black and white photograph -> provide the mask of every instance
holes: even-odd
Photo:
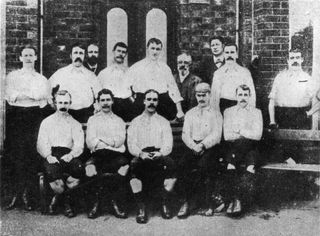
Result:
[[[320,233],[320,0],[0,0],[0,236],[61,236],[120,235],[145,236],[219,236],[316,236]]]

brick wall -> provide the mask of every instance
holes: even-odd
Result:
[[[182,49],[189,50],[193,57],[194,63],[194,67],[197,68],[201,60],[204,55],[210,55],[211,52],[208,40],[215,34],[230,38],[231,40],[235,40],[236,30],[236,1],[230,0],[221,1],[221,5],[218,5],[212,0],[210,4],[201,4],[191,3],[187,0],[184,0],[179,2],[179,11],[180,17],[178,20],[178,36],[179,48]]]
[[[45,0],[44,11],[45,12],[44,19],[44,74],[48,77],[58,69],[65,65],[70,63],[69,50],[68,51],[70,45],[76,42],[80,42],[86,44],[94,37],[94,29],[92,21],[92,5],[91,0]]]
[[[6,3],[6,67],[7,73],[22,66],[19,60],[19,50],[21,45],[28,44],[33,44],[36,48],[38,45],[38,15],[37,17],[38,1],[36,0],[7,0]]]

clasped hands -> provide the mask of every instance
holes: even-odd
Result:
[[[63,155],[60,159],[67,163],[68,163],[74,158],[72,154],[68,153],[70,154],[67,154]],[[56,157],[51,155],[50,155],[46,158],[49,164],[60,163]]]
[[[158,158],[162,157],[162,155],[159,151],[149,152],[144,152],[142,151],[139,155],[140,158],[144,160],[147,159],[154,160]]]

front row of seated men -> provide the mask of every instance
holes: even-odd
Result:
[[[87,124],[86,143],[91,152],[90,158],[84,164],[81,157],[84,147],[84,134],[80,123],[73,118],[68,112],[72,101],[71,95],[65,90],[58,91],[54,97],[56,112],[42,121],[39,132],[37,144],[38,151],[44,159],[45,171],[52,189],[55,194],[49,206],[49,214],[55,214],[58,201],[64,200],[65,214],[69,218],[75,216],[74,205],[75,196],[70,194],[61,194],[68,188],[73,189],[83,180],[93,178],[104,172],[113,173],[112,180],[111,203],[114,215],[120,218],[126,218],[127,214],[120,203],[124,202],[126,183],[129,181],[138,210],[136,218],[137,223],[146,223],[148,219],[146,208],[146,200],[150,187],[161,186],[162,218],[167,219],[173,217],[169,206],[176,183],[180,189],[183,202],[178,213],[178,218],[185,218],[190,214],[189,201],[194,193],[194,189],[201,181],[205,181],[206,215],[212,215],[216,206],[211,205],[214,187],[218,181],[222,181],[225,188],[225,198],[229,204],[227,211],[231,215],[241,212],[241,202],[244,198],[239,195],[241,186],[248,183],[248,176],[252,179],[255,169],[255,162],[257,158],[256,143],[261,137],[262,131],[262,118],[260,110],[249,105],[250,91],[248,86],[242,85],[236,89],[238,104],[225,110],[223,122],[221,113],[210,107],[210,86],[206,83],[199,83],[196,87],[196,97],[198,105],[186,113],[182,137],[183,142],[187,146],[187,150],[179,160],[171,156],[173,145],[173,136],[169,121],[157,113],[159,95],[156,90],[147,90],[144,95],[145,110],[131,122],[127,134],[127,146],[132,157],[131,162],[125,155],[126,126],[123,120],[112,112],[112,107],[114,99],[113,93],[107,89],[102,89],[98,94],[98,102],[102,110],[90,117]],[[97,218],[101,206],[102,192],[106,185],[103,181],[94,181],[87,196],[94,200],[90,204],[89,218]],[[226,156],[227,168],[223,171],[219,162],[221,150],[220,143],[222,132],[224,126],[224,138],[229,149]],[[189,179],[195,167],[200,175],[196,182]],[[222,171],[224,178],[218,178],[218,174]],[[241,163],[246,164],[243,171]]]

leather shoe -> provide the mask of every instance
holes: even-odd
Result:
[[[74,212],[69,203],[65,203],[65,207],[64,214],[66,217],[71,218],[76,216],[75,212]]]
[[[54,195],[51,201],[51,202],[48,207],[48,214],[51,215],[55,215],[57,212],[56,211],[58,200],[58,195]]]
[[[161,214],[163,219],[168,219],[172,218],[171,212],[170,211],[167,205],[165,204],[162,205],[162,210]]]
[[[29,211],[33,210],[33,207],[32,207],[28,198],[27,190],[25,190],[22,196],[22,199],[24,207],[25,210]]]
[[[136,218],[136,222],[140,224],[144,224],[147,223],[148,218],[146,212],[145,205],[143,204],[142,203],[138,210],[138,212]]]
[[[189,205],[187,201],[181,206],[181,207],[178,213],[177,217],[180,219],[184,219],[188,217],[189,215]]]
[[[16,193],[12,198],[9,204],[4,207],[4,210],[10,210],[14,209],[17,203],[17,201],[18,197]]]
[[[112,200],[111,203],[113,211],[115,217],[123,219],[127,218],[127,213],[121,210],[118,206],[116,202],[117,201]]]
[[[99,207],[99,203],[98,201],[94,203],[92,208],[88,214],[88,218],[93,219],[97,218],[98,214]]]

